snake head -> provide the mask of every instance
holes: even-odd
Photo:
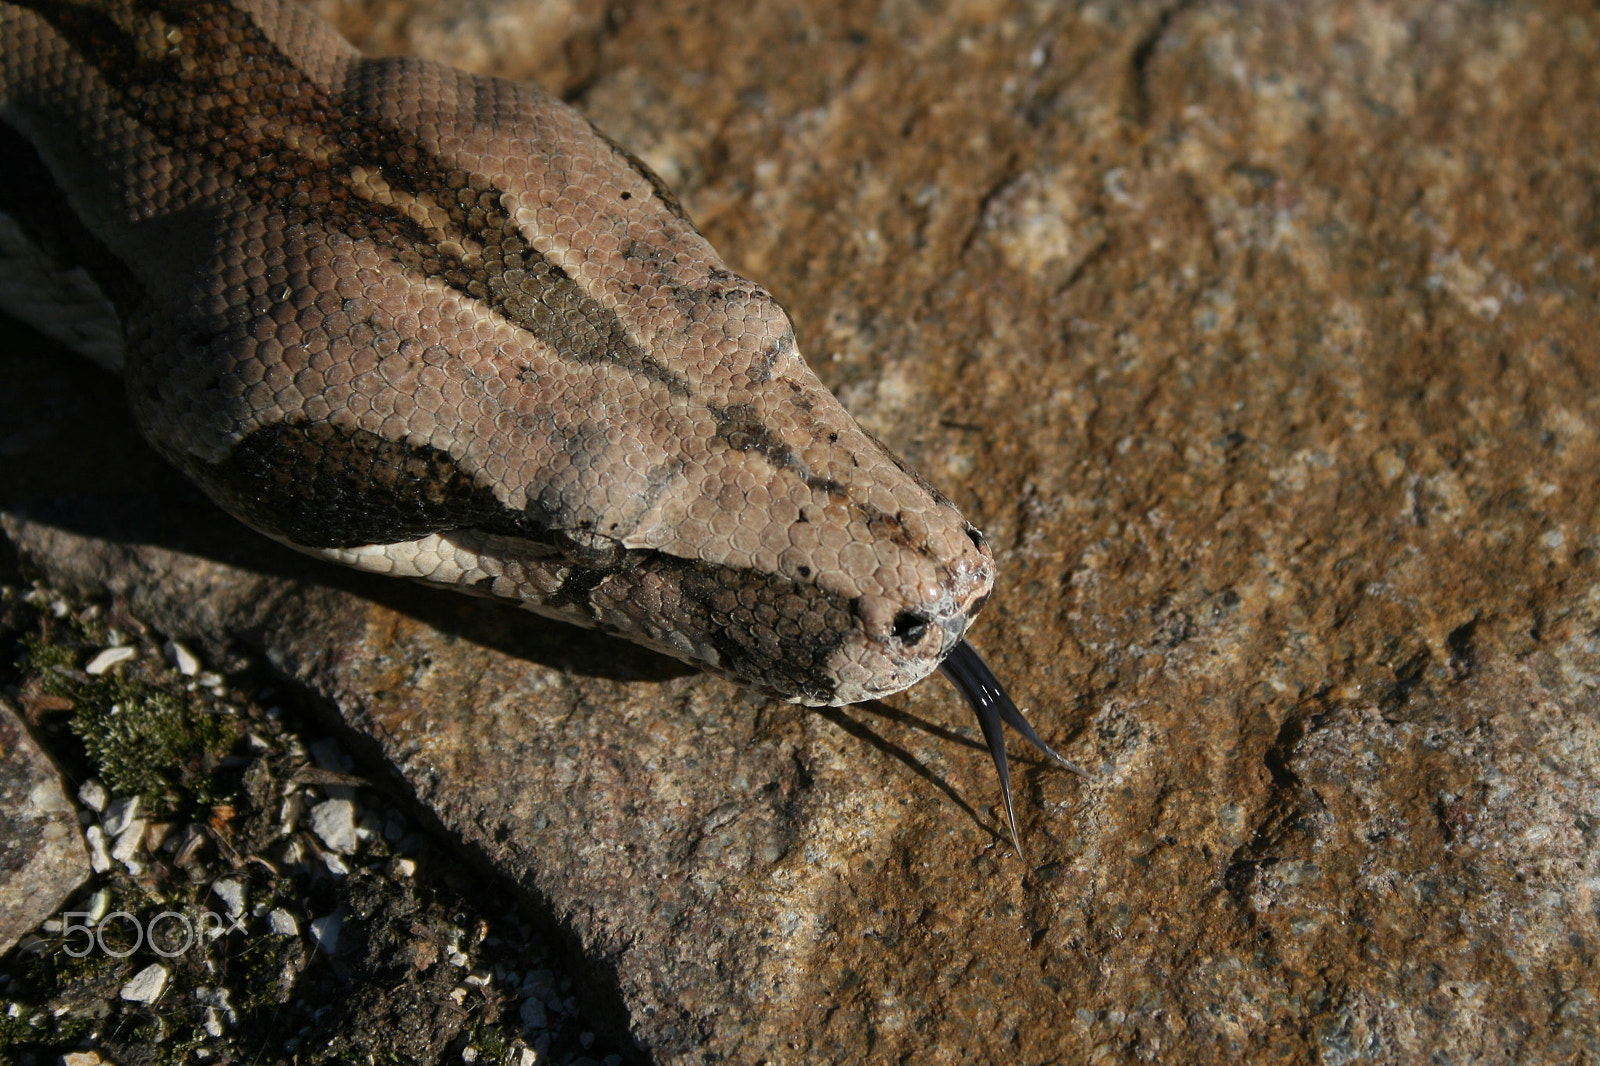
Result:
[[[857,423],[803,362],[789,317],[764,288],[728,269],[655,174],[560,103],[529,87],[477,79],[427,63],[347,58],[335,85],[303,85],[294,96],[303,166],[256,184],[225,183],[171,218],[194,232],[183,242],[144,239],[133,223],[108,231],[139,272],[177,279],[131,308],[126,376],[133,409],[148,437],[229,511],[280,541],[346,564],[510,600],[541,613],[614,632],[795,702],[839,705],[893,693],[931,673],[958,642],[992,587],[994,563],[980,536],[945,499]],[[177,265],[143,262],[173,246],[190,257]],[[173,90],[160,80],[129,94],[138,101]],[[227,143],[253,165],[259,145]]]
[[[427,437],[339,418],[294,414],[254,426],[212,463],[188,462],[189,471],[235,514],[286,543],[362,569],[409,577],[512,601],[544,614],[609,631],[795,702],[837,706],[898,692],[933,672],[959,642],[992,588],[995,564],[982,536],[944,497],[856,422],[799,358],[786,314],[758,286],[718,271],[700,301],[717,306],[723,336],[736,321],[739,341],[710,364],[652,354],[621,366],[618,360],[474,360],[441,346],[370,359],[367,375],[408,391],[452,398],[452,419],[412,409]],[[370,392],[359,377],[339,394],[355,405]],[[676,333],[707,347],[703,334],[682,323]]]

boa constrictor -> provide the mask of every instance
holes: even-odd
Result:
[[[299,4],[279,0],[9,0],[0,3],[0,306],[123,375],[133,413],[148,440],[227,511],[282,543],[343,564],[488,595],[639,642],[793,702],[835,706],[899,692],[941,666],[975,707],[999,773],[1013,842],[1016,834],[1001,722],[1051,755],[963,636],[993,586],[994,562],[981,534],[931,485],[856,423],[802,360],[788,316],[762,287],[729,271],[655,173],[565,105],[536,89],[411,58],[368,60]]]

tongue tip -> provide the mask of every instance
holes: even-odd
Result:
[[[1067,760],[1044,743],[1014,704],[995,675],[972,645],[964,639],[957,643],[939,668],[941,672],[963,696],[976,715],[996,768],[1013,846],[1019,859],[1023,857],[1015,815],[1002,725],[1009,724],[1034,746],[1064,768],[1087,779],[1093,775]]]

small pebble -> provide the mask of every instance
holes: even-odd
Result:
[[[98,779],[90,778],[81,785],[78,791],[78,797],[85,807],[98,813],[104,810],[109,800],[109,794],[106,788]]]
[[[111,800],[104,810],[101,821],[105,832],[112,837],[120,837],[129,824],[138,818],[141,803],[140,798],[136,796],[131,798],[122,798]]]
[[[358,846],[353,803],[346,799],[329,799],[315,806],[311,813],[311,828],[330,849],[343,854],[353,854]]]
[[[275,908],[268,916],[269,926],[274,934],[289,936],[299,936],[299,931],[298,923],[293,914],[282,908]]]
[[[164,653],[169,662],[183,675],[192,677],[199,673],[201,666],[199,659],[184,645],[176,641],[168,641],[164,647]]]
[[[336,909],[334,912],[324,917],[312,920],[309,924],[310,933],[317,948],[327,955],[332,955],[336,952],[339,938],[345,919],[342,909]]]
[[[135,819],[117,836],[111,851],[111,856],[122,863],[132,875],[138,876],[144,872],[144,864],[137,860],[144,847],[144,841],[147,825],[143,819]]]
[[[238,919],[244,912],[246,900],[246,890],[240,882],[229,879],[220,879],[212,883],[211,889],[225,904],[231,918]]]
[[[163,848],[169,838],[173,828],[172,823],[160,822],[153,822],[148,825],[145,841],[146,848],[153,852]]]
[[[126,1001],[149,1004],[154,1002],[161,996],[169,975],[168,969],[159,964],[151,964],[137,974],[123,986],[120,992],[120,998]]]
[[[138,650],[131,646],[123,646],[104,649],[92,658],[84,668],[86,673],[93,676],[100,676],[117,664],[136,657]]]
[[[106,833],[99,825],[91,825],[85,829],[85,839],[89,849],[91,868],[97,873],[107,873],[112,867],[112,860],[108,846]]]
[[[302,792],[296,791],[285,796],[281,805],[279,817],[280,829],[280,835],[287,836],[295,831],[305,806],[305,797]]]
[[[63,1054],[60,1059],[61,1066],[107,1066],[108,1060],[104,1059],[97,1051],[76,1051]]]

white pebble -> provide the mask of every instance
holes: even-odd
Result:
[[[109,800],[109,794],[105,787],[98,779],[90,778],[81,785],[78,791],[78,797],[85,807],[96,812],[100,812],[104,810]]]
[[[143,873],[144,865],[137,859],[143,850],[147,824],[143,819],[134,819],[117,837],[111,851],[112,857],[122,863],[132,875],[138,876]]]
[[[282,908],[275,908],[268,916],[269,926],[274,934],[289,936],[299,936],[298,924],[293,914]]]
[[[224,902],[231,918],[237,919],[243,914],[246,903],[246,889],[240,882],[229,879],[220,879],[212,883],[211,891]]]
[[[164,646],[164,653],[169,662],[184,676],[194,676],[199,673],[201,666],[200,661],[194,653],[181,643],[176,641],[168,641]]]
[[[312,920],[309,924],[311,936],[317,948],[327,955],[333,955],[337,948],[338,941],[345,919],[342,909],[321,918]]]
[[[101,823],[106,833],[113,837],[120,837],[129,824],[138,818],[141,804],[140,798],[136,796],[129,798],[121,798],[110,801],[103,812]]]
[[[99,825],[91,825],[85,829],[85,838],[89,849],[91,868],[97,873],[107,873],[112,867],[112,860],[108,847],[106,833]]]
[[[342,854],[353,854],[359,845],[354,816],[354,805],[349,799],[329,799],[315,806],[311,813],[311,827],[318,837],[331,849]]]
[[[126,1001],[149,1004],[155,1002],[163,992],[169,973],[166,968],[159,964],[151,964],[142,970],[123,986],[120,992],[120,998]]]
[[[89,924],[98,923],[110,910],[112,896],[109,889],[102,888],[96,891],[90,898],[87,912],[84,916]]]
[[[122,646],[104,649],[91,659],[84,669],[87,674],[95,676],[102,675],[114,665],[136,657],[137,651],[133,646]]]

